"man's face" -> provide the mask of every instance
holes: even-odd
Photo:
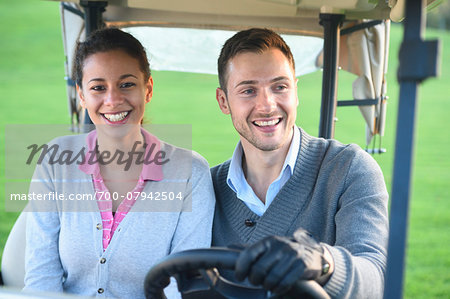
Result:
[[[240,135],[244,148],[252,147],[264,151],[272,151],[290,143],[293,133],[292,129],[295,123],[298,103],[297,90],[297,80],[293,69],[285,55],[279,49],[270,49],[261,53],[245,52],[237,55],[229,61],[227,69],[227,93],[218,87],[216,97],[223,114],[231,114],[233,125]]]

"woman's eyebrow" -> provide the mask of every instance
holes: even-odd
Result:
[[[106,80],[102,78],[94,78],[92,79],[91,79],[87,82],[89,83],[95,81],[101,81],[102,82]]]
[[[132,74],[124,74],[119,77],[120,80],[122,80],[126,78],[131,77],[138,79],[137,76],[136,76]],[[107,81],[103,78],[95,78],[91,79],[87,82],[89,83],[94,81],[95,82],[99,81],[100,82]]]
[[[137,79],[138,79],[137,76],[136,76],[132,74],[123,74],[125,75],[121,75],[120,78],[120,79],[124,79],[128,77],[133,77]]]

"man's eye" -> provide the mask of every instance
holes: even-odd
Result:
[[[122,83],[120,87],[123,88],[129,88],[135,86],[136,84],[132,82],[125,82],[127,83]]]
[[[253,89],[245,89],[242,93],[246,95],[250,95],[255,93],[255,90]]]
[[[288,88],[286,87],[288,86],[282,85],[277,85],[275,89],[278,91],[282,91]]]

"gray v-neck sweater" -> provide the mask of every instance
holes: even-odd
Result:
[[[236,195],[226,182],[230,160],[211,169],[216,198],[216,205],[213,229],[213,246],[224,246],[232,244],[251,244],[270,235],[292,236],[293,232],[300,227],[310,231],[318,241],[325,243],[333,256],[336,269],[324,289],[334,298],[381,298],[383,293],[388,227],[387,209],[388,197],[382,172],[373,158],[356,145],[344,145],[334,140],[327,140],[310,136],[300,128],[301,137],[300,148],[293,175],[284,185],[266,211],[261,217],[252,212]]]

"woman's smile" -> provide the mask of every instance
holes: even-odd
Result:
[[[129,111],[113,113],[104,113],[102,114],[106,121],[112,124],[119,124],[126,123],[130,114],[131,110]]]

